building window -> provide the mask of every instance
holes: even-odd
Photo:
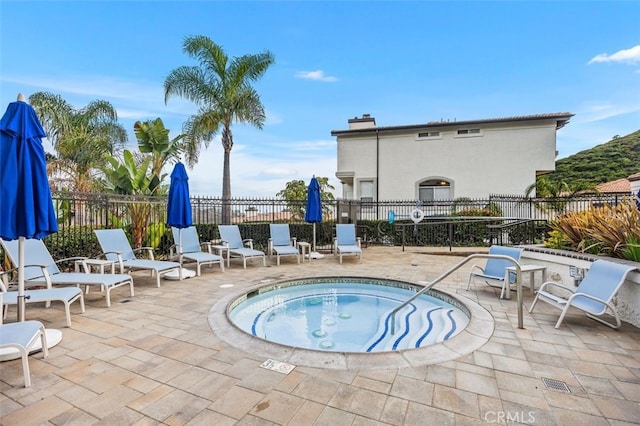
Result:
[[[363,208],[373,209],[374,193],[374,180],[359,180],[359,191],[360,199]]]
[[[479,135],[480,133],[480,129],[461,129],[457,131],[457,135]]]
[[[440,132],[436,131],[433,131],[429,132],[422,132],[418,133],[418,138],[425,138],[434,137],[438,137],[440,136]]]
[[[419,200],[427,202],[439,201],[444,200],[451,200],[451,190],[450,183],[444,180],[439,180],[431,179],[423,182],[419,184],[418,192],[419,192],[418,196]]]

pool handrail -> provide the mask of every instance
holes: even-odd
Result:
[[[516,271],[517,312],[518,314],[518,329],[524,329],[523,320],[522,282],[522,272],[519,262],[509,256],[503,255],[477,254],[473,254],[468,256],[429,283],[422,289],[407,300],[391,311],[391,334],[395,334],[395,316],[397,312],[418,297],[435,286],[439,282],[464,265],[473,259],[481,258],[486,259],[499,259],[508,261],[514,264]]]

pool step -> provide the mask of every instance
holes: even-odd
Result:
[[[388,351],[422,347],[446,340],[454,335],[458,330],[459,319],[456,319],[456,314],[453,309],[440,307],[432,307],[420,310],[414,304],[409,304],[396,314],[395,334],[391,335],[391,325],[392,317],[390,313],[380,319],[377,333],[365,346],[366,352]]]

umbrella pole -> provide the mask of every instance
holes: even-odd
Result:
[[[19,237],[19,241],[18,248],[19,246],[18,261],[18,286],[17,309],[17,321],[21,322],[25,321],[25,287],[24,264],[24,244],[25,237]]]
[[[179,280],[181,281],[183,278],[182,263],[183,259],[182,238],[182,228],[179,228],[179,247],[178,245],[179,253],[179,261],[180,265],[179,272]]]
[[[314,221],[313,226],[313,252],[316,252],[316,224]]]

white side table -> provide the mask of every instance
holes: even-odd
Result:
[[[217,255],[221,256],[224,261],[225,257],[226,257],[226,267],[229,268],[230,266],[230,256],[229,247],[224,245],[211,245],[211,248],[214,249],[217,253]],[[226,256],[225,255],[226,252]]]
[[[522,274],[529,273],[529,284],[530,290],[533,294],[535,291],[535,272],[541,272],[542,283],[546,282],[546,266],[534,265],[521,265],[520,268]],[[508,291],[510,286],[509,281],[509,275],[512,273],[516,273],[516,266],[510,266],[505,269],[505,279],[503,285],[501,294],[501,298],[510,299],[510,291]]]
[[[310,251],[311,244],[307,242],[297,242],[297,244],[301,252],[302,258],[302,262],[304,263],[306,257],[308,256],[309,262],[310,263],[311,262],[311,258]]]
[[[80,272],[80,267],[82,266],[84,273],[91,273],[93,267],[95,267],[101,274],[105,274],[105,269],[110,269],[111,273],[115,273],[115,262],[110,260],[102,259],[80,259],[74,261],[75,267],[75,272]]]

